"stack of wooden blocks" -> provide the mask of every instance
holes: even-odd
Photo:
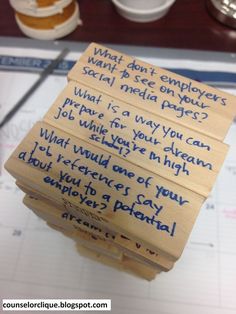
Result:
[[[235,114],[234,97],[223,92],[141,61],[108,48],[92,43],[88,47],[79,60],[68,74],[69,83],[58,97],[42,121],[38,122],[16,149],[5,165],[7,170],[16,178],[18,185],[26,194],[23,202],[52,227],[75,239],[79,252],[101,262],[132,273],[149,280],[153,279],[159,272],[170,270],[181,255],[202,204],[209,194],[224,160],[228,147],[222,142]]]

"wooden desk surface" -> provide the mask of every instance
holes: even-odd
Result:
[[[118,14],[110,0],[79,0],[80,5],[81,17],[83,21],[83,26],[79,26],[76,30],[64,39],[68,40],[77,41],[112,43],[122,44],[141,45],[175,48],[195,49],[221,51],[236,52],[236,30],[227,27],[214,20],[207,12],[205,4],[205,0],[177,0],[169,12],[167,16],[158,21],[144,24],[132,22],[126,20]],[[0,20],[0,36],[8,36],[25,37],[17,26],[14,17],[14,12],[7,0],[1,1]]]

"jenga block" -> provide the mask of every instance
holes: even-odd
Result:
[[[43,207],[44,211],[50,212],[52,207],[59,217],[68,223],[69,221],[69,228],[73,228],[76,229],[78,225],[85,230],[91,229],[89,230],[97,235],[102,236],[107,239],[113,239],[117,233],[112,230],[107,228],[106,225],[102,224],[103,219],[96,215],[85,210],[78,208],[79,214],[75,216],[68,211],[68,207],[70,206],[70,202],[66,202],[66,204],[61,204],[56,201],[48,195],[44,193],[40,193],[36,190],[31,187],[27,186],[25,182],[17,180],[16,184],[23,192],[31,197],[31,204],[33,201],[39,210]],[[28,203],[24,205],[28,206]]]
[[[16,181],[17,186],[25,193],[31,198],[24,198],[24,204],[28,207],[33,206],[37,209],[56,216],[59,219],[63,220],[63,225],[70,230],[77,230],[78,227],[84,230],[88,231],[105,239],[113,240],[116,234],[113,230],[106,228],[106,225],[101,224],[101,220],[98,220],[96,215],[87,215],[87,211],[81,210],[77,216],[75,216],[69,212],[66,207],[53,201],[51,198],[47,198],[47,196],[43,193],[40,194],[38,191],[34,190],[26,185],[26,184],[22,182]]]
[[[45,123],[40,122],[35,125],[30,133],[17,148],[5,165],[7,170],[19,180],[23,180],[40,192],[50,196],[63,205],[67,200],[72,204],[74,212],[79,206],[102,217],[104,221],[114,230],[140,242],[154,250],[163,251],[175,260],[179,257],[188,238],[199,209],[203,202],[204,198],[198,194],[192,192],[156,176],[152,176],[140,167],[131,165],[115,156],[107,154],[87,143],[63,132]],[[165,194],[157,195],[157,186],[165,190]],[[115,171],[115,165],[124,171]],[[141,184],[139,177],[143,179]]]
[[[83,246],[78,246],[77,244],[77,248],[80,254],[84,256],[97,261],[108,266],[115,268],[119,270],[125,271],[147,280],[153,280],[158,273],[159,272],[155,270],[140,263],[136,261],[133,261],[127,257],[121,262],[95,252]]]
[[[122,251],[110,243],[109,244],[107,240],[102,240],[91,234],[90,235],[91,240],[85,240],[83,235],[86,231],[82,229],[78,231],[69,231],[62,228],[54,223],[47,222],[47,225],[52,228],[62,233],[66,236],[74,240],[79,245],[84,245],[90,249],[100,254],[102,254],[106,256],[111,257],[114,259],[121,260],[123,256]],[[40,214],[42,219],[44,218],[43,217],[40,212],[37,211],[32,209],[36,215],[40,216]]]
[[[86,240],[81,238],[76,235],[78,234],[74,232],[72,236],[72,237],[77,243],[85,246],[92,250],[107,256],[119,260],[121,260],[123,256],[122,250],[120,250],[115,246],[106,240],[102,240],[95,237],[97,236],[91,235],[90,236],[91,240]],[[85,232],[87,231],[82,231]]]
[[[44,219],[35,213],[35,214],[44,220],[45,220],[47,225],[51,228],[55,230],[60,232],[65,233],[66,231],[64,228],[60,227],[55,224],[49,222]],[[68,234],[69,234],[69,233],[67,230]]]
[[[112,264],[121,269],[131,270],[140,276],[149,279],[154,278],[157,272],[169,270],[180,256],[189,237],[199,211],[205,199],[209,195],[229,147],[222,142],[236,113],[234,105],[235,97],[223,92],[99,45],[92,43],[87,49],[68,75],[69,83],[58,97],[41,122],[37,123],[13,153],[5,165],[6,169],[16,178],[20,188],[28,194],[24,200],[25,204],[55,229],[76,240],[90,249],[80,248],[97,259]]]
[[[72,217],[68,220],[64,221],[64,217],[67,216],[67,217],[71,216],[68,212],[62,211],[52,203],[45,199],[40,196],[35,195],[30,189],[25,187],[17,181],[17,185],[25,191],[28,195],[25,196],[23,201],[25,205],[31,209],[39,216],[45,220],[49,221],[57,227],[72,234],[78,230],[84,230],[94,235],[111,242],[123,252],[124,252],[129,256],[135,257],[147,264],[157,267],[161,268],[165,271],[171,269],[173,266],[173,262],[164,257],[157,252],[153,251],[145,247],[140,244],[135,242],[123,235],[113,235],[106,231],[103,231],[101,226],[96,226],[96,222],[90,221],[86,218],[77,217]],[[34,195],[33,197],[29,195]]]
[[[235,100],[234,96],[168,71],[113,50],[95,43],[91,43],[76,64],[71,70],[68,75],[69,79],[83,83],[111,96],[156,115],[161,116],[217,139],[223,140],[232,121],[235,114]]]
[[[229,146],[214,139],[163,118],[155,116],[140,109],[132,107],[132,106],[107,95],[103,95],[94,89],[77,82],[70,82],[59,96],[44,118],[44,121],[57,127],[59,123],[62,129],[108,152],[116,155],[128,161],[162,177],[172,181],[184,187],[204,196],[208,195],[215,181],[217,174],[220,169]],[[90,95],[90,98],[86,98],[85,95]]]
[[[55,211],[46,212],[45,210],[40,209],[36,208],[43,204],[31,198],[30,196],[26,195],[23,201],[36,215],[40,217],[59,231],[63,232],[67,236],[74,239],[76,241],[87,246],[96,251],[96,247],[104,254],[111,256],[118,259],[122,259],[122,252],[110,242],[101,237],[97,235],[96,236],[89,232],[82,229],[77,226],[76,230],[71,228],[71,226],[65,224],[63,220],[57,217],[59,215],[55,215]]]
[[[155,268],[140,261],[138,259],[132,260],[132,258],[127,256],[123,257],[122,253],[115,247],[110,244],[106,243],[106,241],[95,237],[87,232],[83,230],[78,230],[73,232],[66,230],[68,229],[63,230],[63,228],[59,226],[52,220],[51,224],[51,216],[45,216],[41,211],[33,209],[33,210],[37,215],[45,220],[49,220],[48,225],[59,231],[63,233],[67,236],[74,239],[77,243],[78,246],[82,246],[102,256],[101,261],[111,258],[115,261],[121,261],[121,267],[125,269],[129,269],[140,274],[144,273],[143,277],[152,280],[152,274],[158,273],[162,270],[155,265]],[[26,195],[24,199],[27,204],[30,199],[30,197]],[[139,271],[141,267],[141,272]],[[149,277],[151,272],[151,277]]]

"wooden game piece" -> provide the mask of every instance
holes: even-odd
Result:
[[[68,220],[64,221],[63,217],[72,216],[67,212],[61,210],[49,201],[37,195],[28,188],[18,182],[16,183],[23,191],[27,193],[23,200],[24,204],[35,212],[39,216],[45,220],[49,221],[59,227],[71,233],[75,232],[78,230],[84,230],[98,237],[111,242],[122,251],[126,253],[129,256],[135,257],[147,264],[157,267],[161,268],[165,271],[170,270],[173,266],[173,262],[162,256],[157,252],[149,250],[151,249],[146,248],[140,244],[135,242],[128,238],[124,235],[114,235],[108,231],[103,231],[102,227],[97,225],[95,221],[90,221],[87,217],[83,218],[79,217],[72,217]]]
[[[108,152],[124,159],[164,178],[172,181],[203,196],[207,197],[212,188],[222,164],[228,149],[227,145],[207,136],[183,126],[165,119],[146,112],[114,98],[114,97],[102,94],[98,91],[81,83],[71,81],[57,99],[49,110],[43,120],[57,128],[60,123],[60,128],[69,133],[90,143]]]
[[[54,220],[54,217],[51,215],[46,215],[40,210],[38,210],[33,207],[28,207],[38,216],[45,220],[48,225],[56,230],[61,232],[66,236],[76,241],[77,244],[83,245],[91,249],[92,250],[115,259],[121,260],[123,256],[122,251],[120,250],[110,242],[98,236],[96,236],[89,232],[82,229],[77,228],[77,230],[71,230],[73,229],[68,230],[67,228],[63,228],[63,226],[58,220]],[[26,194],[25,200],[28,196]],[[25,203],[29,201],[24,201]]]
[[[78,227],[90,232],[103,238],[109,240],[114,240],[117,233],[112,230],[107,228],[107,226],[101,223],[102,220],[96,215],[89,215],[88,212],[81,209],[77,215],[75,216],[68,211],[68,207],[56,202],[52,199],[47,197],[44,193],[40,193],[28,186],[24,182],[20,181],[16,181],[16,185],[25,193],[31,198],[24,199],[25,205],[29,207],[32,206],[36,207],[37,209],[47,213],[55,215],[58,219],[63,220],[63,224],[66,228],[66,226],[70,229],[68,230],[75,229],[75,231]]]
[[[111,228],[120,233],[125,233],[129,237],[154,250],[160,250],[175,260],[179,257],[187,240],[204,197],[169,182],[164,185],[161,177],[152,176],[150,186],[145,187],[144,183],[139,183],[137,178],[149,178],[150,174],[141,168],[127,163],[115,156],[107,154],[85,142],[67,134],[45,123],[39,122],[33,128],[30,133],[17,148],[5,165],[7,170],[18,179],[28,183],[34,189],[51,196],[54,200],[63,204],[66,199],[74,206],[69,209],[73,214],[79,206],[103,218],[103,222],[108,224]],[[129,173],[133,173],[132,177],[128,178],[124,174],[113,171],[115,164]],[[157,186],[164,186],[168,194],[156,198]],[[56,143],[50,143],[40,135],[46,132],[56,139]],[[87,171],[88,175],[81,177],[78,169]],[[101,176],[106,178],[107,184],[100,180]],[[95,175],[96,179],[92,178],[91,173]],[[108,191],[104,190],[107,185]],[[61,173],[61,178],[57,175]]]
[[[136,261],[132,261],[127,256],[123,262],[118,261],[108,257],[101,254],[99,254],[83,246],[78,246],[77,244],[77,249],[81,255],[97,261],[108,266],[115,268],[119,270],[125,271],[147,280],[153,280],[158,273],[159,272],[155,270],[140,263]]]
[[[67,76],[70,82],[58,97],[42,121],[37,123],[13,153],[5,165],[6,169],[15,177],[20,188],[28,194],[24,199],[24,203],[51,226],[80,243],[79,249],[100,261],[134,273],[149,280],[162,270],[169,270],[180,256],[188,239],[200,208],[211,190],[229,147],[222,142],[235,114],[234,102],[235,97],[128,56],[97,44],[91,44]]]
[[[71,70],[68,75],[69,80],[77,81],[93,87],[103,93],[105,93],[141,109],[149,112],[153,114],[162,116],[170,120],[183,125],[219,140],[223,140],[236,113],[235,106],[235,97],[224,92],[195,81],[173,73],[158,67],[133,58],[122,53],[92,42],[88,47],[76,64]]]

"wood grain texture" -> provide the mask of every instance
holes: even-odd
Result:
[[[136,108],[137,103],[126,97],[126,103],[117,99],[113,96],[101,95],[101,92],[93,89],[82,84],[71,81],[59,96],[45,116],[44,121],[56,127],[59,125],[63,130],[84,140],[104,150],[150,171],[150,176],[154,173],[164,178],[172,181],[182,186],[206,197],[210,192],[220,169],[228,149],[227,145],[213,139],[193,130],[166,119],[170,116],[164,113],[160,116],[141,110],[143,106],[146,111],[148,104],[140,106]],[[100,100],[99,104],[87,100],[75,95],[75,90],[79,90],[83,93],[86,92]],[[188,154],[189,158],[183,159],[177,153]],[[112,108],[109,108],[109,103],[116,108],[116,113],[112,112]],[[128,116],[122,115],[122,112],[129,112]],[[113,124],[122,125],[122,128],[113,126]],[[202,144],[196,145],[191,145],[195,141]],[[141,119],[147,123],[141,123],[138,119]],[[212,129],[207,123],[207,127],[210,131]],[[101,130],[95,133],[94,129]],[[166,130],[170,130],[167,136]],[[112,88],[111,94],[115,93]],[[185,125],[190,123],[186,120]],[[69,114],[71,119],[68,119]]]
[[[86,247],[81,245],[77,245],[78,252],[83,256],[84,256],[106,265],[117,269],[123,271],[130,273],[150,281],[154,279],[159,272],[153,268],[149,267],[142,263],[137,261],[133,260],[127,256],[125,256],[121,262],[114,259],[108,257],[102,254],[98,253],[95,252]]]
[[[137,107],[155,114],[163,116],[177,123],[182,124],[199,132],[203,133],[219,140],[223,140],[236,113],[234,96],[190,79],[181,76],[131,57],[103,46],[91,43],[76,64],[68,74],[69,80],[77,81],[93,87],[98,90]],[[220,119],[220,124],[214,123]],[[189,110],[189,113],[183,110]],[[182,112],[180,115],[180,108]]]
[[[164,179],[154,176],[153,183],[149,188],[145,188],[145,199],[151,200],[151,207],[149,200],[147,204],[141,202],[134,210],[137,194],[144,189],[137,181],[127,182],[127,178],[122,174],[114,173],[111,169],[102,167],[102,171],[103,175],[111,179],[113,183],[119,183],[119,191],[110,189],[96,179],[93,184],[96,191],[95,197],[92,197],[92,203],[87,204],[83,202],[83,208],[90,212],[95,213],[102,218],[103,222],[112,223],[111,228],[118,232],[125,234],[152,249],[165,252],[174,258],[178,258],[181,254],[191,231],[199,210],[204,200],[204,198],[197,194],[178,186],[172,182],[167,183]],[[44,178],[49,176],[54,180],[58,181],[60,169],[64,169],[71,177],[75,177],[75,172],[67,166],[65,170],[65,164],[58,164],[56,160],[58,156],[62,153],[61,147],[56,145],[50,148],[52,156],[45,159],[45,151],[34,151],[33,158],[40,160],[44,160],[44,166],[52,161],[53,165],[49,175],[47,171],[34,166],[28,162],[30,158],[32,150],[35,145],[35,141],[45,147],[47,143],[38,137],[41,127],[45,127],[49,130],[56,132],[57,136],[65,137],[65,133],[52,127],[46,123],[38,122],[17,148],[5,165],[6,169],[15,177],[20,180],[24,179],[31,186],[35,189],[50,196],[62,204],[66,200],[70,201],[75,214],[79,205],[79,196],[85,193],[85,186],[92,180],[87,176],[82,176],[82,185],[79,187],[73,186],[74,193],[77,197],[72,196],[67,193],[62,193],[61,189],[45,182]],[[131,168],[126,162],[114,156],[110,157],[101,150],[92,146],[87,143],[70,136],[71,141],[70,148],[63,149],[63,160],[70,160],[78,158],[71,152],[71,148],[77,145],[88,149],[102,155],[106,160],[106,157],[111,158],[110,165],[114,164],[118,164],[123,168]],[[167,197],[161,197],[161,200],[155,199],[156,191],[156,184],[167,187],[178,195],[183,197],[187,202],[183,205]],[[80,155],[80,166],[85,165],[94,171],[98,171],[97,165],[88,159],[84,160]],[[145,178],[149,176],[142,168],[132,165],[132,169],[137,175]],[[112,195],[109,205],[104,207],[103,197],[104,193]],[[131,185],[128,198],[125,194],[126,185]],[[22,153],[26,155],[24,160],[18,158]],[[154,215],[159,209],[160,211],[156,217]],[[94,204],[98,204],[94,210]],[[77,179],[81,178],[76,174]]]
[[[34,199],[28,195],[26,195],[23,200],[24,204],[32,210],[36,215],[40,217],[44,220],[60,228],[62,232],[66,232],[64,234],[73,239],[77,242],[90,248],[96,251],[96,247],[99,252],[120,260],[122,259],[122,252],[109,241],[102,237],[89,232],[79,227],[78,226],[76,230],[72,228],[68,228],[70,224],[66,224],[60,216],[60,212],[56,211],[49,205],[43,201]]]
[[[33,210],[37,210],[37,214],[43,216],[43,219],[54,221],[56,226],[60,228],[76,234],[78,228],[88,232],[111,243],[130,256],[137,257],[145,263],[152,265],[152,267],[161,267],[163,271],[169,271],[175,263],[156,251],[153,251],[136,242],[124,235],[120,234],[115,235],[111,230],[107,230],[105,226],[100,224],[95,220],[89,218],[82,214],[77,214],[76,217],[72,215],[61,206],[54,203],[43,195],[39,195],[37,191],[33,190],[24,183],[17,181],[17,186],[27,194],[23,201],[26,206]]]
[[[204,200],[209,195],[229,147],[222,142],[234,116],[234,97],[225,93],[124,55],[96,44],[91,44],[68,75],[70,81],[41,121],[37,122],[19,145],[5,164],[5,168],[16,178],[18,186],[27,194],[23,202],[55,229],[74,239],[97,259],[103,262],[108,258],[110,263],[119,268],[132,271],[145,278],[151,279],[162,270],[169,271],[182,253]],[[167,109],[162,105],[168,103]]]

